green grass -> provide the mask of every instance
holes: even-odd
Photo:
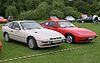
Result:
[[[100,43],[99,44],[100,40],[100,27],[99,29],[100,24],[99,22],[99,25],[95,25],[91,23],[74,23],[76,26],[81,27],[82,27],[93,30],[94,31],[97,33],[98,37],[90,43],[76,44],[68,44],[64,43],[59,47],[53,48],[49,48],[34,50],[29,49],[26,44],[21,43],[16,41],[6,42],[4,40],[2,36],[2,32],[1,30],[0,32],[0,40],[2,41],[3,45],[2,51],[0,53],[0,60],[8,59],[17,57],[21,56],[25,56],[30,55],[43,53],[52,51],[61,50],[67,48],[71,48],[75,47],[73,48],[80,46],[88,46],[84,48],[80,48],[75,50],[68,50],[61,52],[51,54],[47,55],[45,55],[34,57],[29,58],[25,59],[20,59],[12,61],[8,61],[7,63],[98,63],[100,62],[99,58],[100,60],[100,45],[99,47]],[[0,31],[2,26],[4,24],[0,24]],[[92,45],[94,46],[91,46]]]

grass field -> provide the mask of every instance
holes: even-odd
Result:
[[[60,52],[58,52],[50,54],[46,54],[38,56],[28,58],[24,59],[19,59],[11,61],[7,61],[6,63],[99,63],[100,61],[100,38],[99,40],[100,36],[100,23],[97,25],[95,25],[91,23],[74,23],[76,26],[81,27],[87,28],[92,30],[96,32],[98,36],[97,38],[90,43],[76,44],[71,44],[63,43],[60,47],[50,48],[40,49],[36,50],[32,50],[27,47],[27,45],[16,41],[6,42],[4,40],[2,36],[2,33],[1,28],[3,24],[0,24],[0,40],[2,41],[3,45],[2,51],[0,53],[0,60],[4,60],[3,61],[7,59],[12,59],[18,57],[26,56],[31,55],[41,54],[53,51],[56,51],[65,49],[76,48],[80,46],[84,46],[84,48],[73,49],[71,50],[67,50]]]

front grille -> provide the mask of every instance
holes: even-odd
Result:
[[[60,38],[62,37],[56,37],[54,38],[50,38],[50,40],[62,39]]]

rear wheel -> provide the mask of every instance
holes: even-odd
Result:
[[[37,43],[35,39],[36,38],[30,37],[29,37],[27,41],[28,47],[31,49],[37,49],[38,48]]]
[[[73,35],[71,34],[67,34],[66,37],[66,42],[70,44],[73,43],[75,43],[75,40]]]
[[[6,42],[10,41],[10,38],[8,33],[4,33],[4,38]]]

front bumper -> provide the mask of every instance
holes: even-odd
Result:
[[[46,41],[42,41],[38,40],[37,43],[38,47],[42,48],[49,47],[53,47],[61,45],[62,42],[64,42],[64,38],[63,40],[56,40],[50,41],[52,40]]]
[[[90,36],[88,37],[75,37],[75,42],[78,43],[90,42],[96,38],[98,36]]]

